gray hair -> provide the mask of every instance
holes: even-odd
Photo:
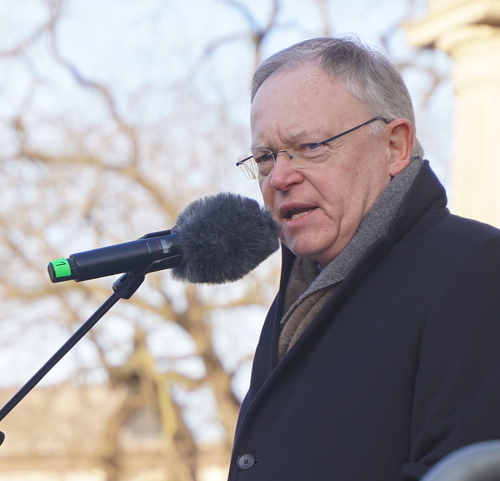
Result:
[[[415,129],[415,118],[411,98],[401,75],[392,63],[381,53],[373,48],[366,45],[353,36],[337,38],[319,38],[306,40],[285,49],[273,55],[264,61],[257,69],[253,78],[251,94],[252,102],[255,95],[265,80],[275,73],[292,70],[310,62],[317,62],[322,69],[333,78],[341,81],[349,93],[353,95],[365,103],[370,114],[392,120],[398,118],[405,118],[409,120]],[[413,157],[423,158],[423,150],[418,140],[414,140]],[[377,130],[377,122],[372,126]]]

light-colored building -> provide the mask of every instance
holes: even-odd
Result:
[[[456,98],[456,107],[454,141],[454,150],[451,166],[452,207],[455,213],[500,226],[500,0],[428,0],[428,9],[425,15],[407,25],[408,39],[414,46],[440,49],[448,53],[454,61],[453,82]]]
[[[120,464],[118,479],[130,481],[163,481],[169,479],[165,453],[165,444],[161,432],[161,423],[156,414],[141,408],[122,421],[123,404],[127,395],[126,388],[121,387],[113,389],[106,385],[82,386],[64,384],[51,387],[38,387],[29,393],[0,424],[0,429],[7,436],[0,449],[0,481],[105,481],[111,463]],[[223,481],[227,476],[227,468],[210,446],[206,446],[199,458],[198,480],[203,481]],[[15,393],[15,389],[1,389],[0,394],[0,405],[4,405]]]

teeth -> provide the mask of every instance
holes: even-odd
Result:
[[[292,215],[290,218],[292,220],[296,219],[305,215],[311,211],[309,210],[305,210],[307,211],[300,212]]]

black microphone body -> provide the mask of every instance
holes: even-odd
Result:
[[[193,202],[179,216],[173,229],[149,234],[138,240],[70,255],[49,263],[48,270],[51,282],[59,282],[69,280],[81,281],[123,273],[138,275],[173,267],[173,278],[194,283],[205,283],[218,284],[239,279],[248,273],[279,248],[279,228],[268,210],[262,207],[254,200],[230,193],[222,193],[215,196],[203,198]]]
[[[51,281],[55,283],[68,280],[74,280],[78,282],[127,272],[131,273],[146,269],[150,272],[158,269],[148,269],[158,263],[171,259],[170,263],[161,268],[170,268],[180,264],[182,259],[180,247],[178,241],[179,235],[170,231],[161,231],[161,232],[149,234],[138,240],[83,252],[70,255],[68,259],[61,259],[51,262],[48,266],[48,270]]]

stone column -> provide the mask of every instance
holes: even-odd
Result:
[[[454,213],[500,226],[500,0],[429,0],[429,12],[426,17],[407,26],[410,43],[416,46],[438,48],[448,53],[454,60],[453,82],[456,95],[456,108],[454,150],[452,165],[452,205]]]

